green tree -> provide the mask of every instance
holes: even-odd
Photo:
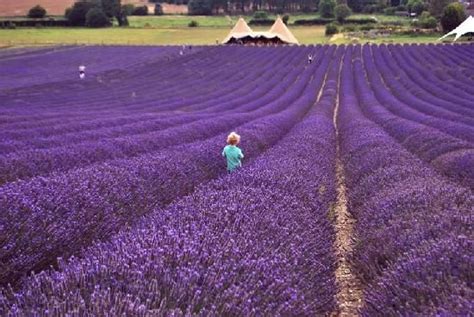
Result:
[[[320,0],[319,5],[319,10],[321,17],[326,18],[330,18],[334,17],[334,11],[336,4],[337,3],[333,0]]]
[[[418,21],[414,23],[414,26],[418,26],[427,29],[433,29],[437,27],[437,20],[427,11],[423,11],[419,17]]]
[[[268,15],[267,12],[263,11],[255,11],[253,15],[253,19],[259,20],[264,19],[268,19]]]
[[[85,25],[89,27],[97,28],[102,27],[107,27],[111,25],[110,20],[110,19],[102,9],[97,7],[94,7],[89,10],[86,15],[86,20]]]
[[[348,5],[344,4],[340,4],[335,7],[334,12],[336,18],[339,23],[345,22],[343,21],[352,14],[352,12]]]
[[[124,4],[126,5],[122,5],[121,11],[127,16],[128,16],[132,15],[135,9],[135,5],[131,4]]]
[[[101,6],[104,13],[110,18],[115,18],[120,26],[128,26],[128,21],[127,16],[128,14],[122,9],[121,0],[100,0],[101,2]]]
[[[163,15],[163,11],[162,7],[160,3],[155,3],[154,11],[154,15]]]
[[[409,0],[407,4],[407,7],[410,13],[415,13],[418,15],[420,15],[425,9],[425,4],[420,0]]]
[[[29,18],[44,18],[46,14],[47,13],[45,9],[39,5],[36,5],[29,10],[28,15]]]
[[[351,9],[354,12],[361,12],[366,8],[370,6],[373,6],[380,5],[380,8],[386,4],[386,2],[377,0],[347,0],[347,4]],[[343,4],[339,2],[338,2],[338,4]]]
[[[330,23],[326,25],[325,34],[327,36],[339,33],[339,30],[336,24],[334,23]]]
[[[445,32],[449,32],[455,28],[465,20],[467,16],[466,15],[465,9],[463,5],[457,2],[456,3],[452,3],[447,6],[444,10],[443,14],[441,18],[441,24]]]
[[[86,15],[90,9],[97,7],[97,3],[82,0],[74,3],[73,7],[69,10],[66,10],[66,17],[68,20],[70,25],[75,26],[85,26],[86,20]]]
[[[448,5],[454,1],[455,0],[429,0],[429,5],[428,7],[430,12],[432,16],[440,18],[443,14],[444,8]]]
[[[191,15],[211,15],[212,13],[212,4],[211,0],[190,0],[188,3],[188,14]]]
[[[101,4],[102,10],[109,18],[117,18],[120,16],[121,10],[121,0],[101,0]]]
[[[133,12],[132,15],[139,16],[144,16],[148,15],[148,7],[145,5],[136,7],[135,8]]]

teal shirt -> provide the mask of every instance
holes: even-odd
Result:
[[[227,160],[227,169],[228,171],[232,171],[239,167],[241,167],[241,160],[244,156],[241,149],[236,146],[232,145],[228,145],[224,147],[222,154]]]

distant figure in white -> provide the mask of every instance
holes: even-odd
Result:
[[[308,54],[308,64],[311,64],[313,60],[313,58],[312,54]]]
[[[84,79],[85,77],[85,71],[86,67],[84,65],[80,65],[82,66],[79,66],[79,75],[80,79]]]

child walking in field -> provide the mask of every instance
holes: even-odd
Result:
[[[225,157],[227,161],[227,170],[229,173],[232,172],[241,166],[241,160],[244,156],[241,149],[237,146],[240,141],[240,135],[232,131],[227,137],[227,141],[228,145],[225,146],[222,153],[223,157]]]
[[[80,65],[82,66],[79,66],[79,75],[80,79],[84,79],[85,77],[85,71],[86,67],[84,65]]]

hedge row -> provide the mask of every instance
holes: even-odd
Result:
[[[330,23],[337,21],[336,20],[332,18],[316,18],[312,19],[304,19],[296,20],[294,21],[294,25],[324,25]],[[362,24],[377,23],[378,21],[377,19],[371,18],[354,18],[348,17],[343,23]]]
[[[49,27],[61,27],[68,26],[68,20],[64,19],[56,19],[49,18],[45,19],[31,19],[17,20],[19,19],[11,20],[0,20],[0,28],[5,28],[26,27],[36,27],[40,26]]]

